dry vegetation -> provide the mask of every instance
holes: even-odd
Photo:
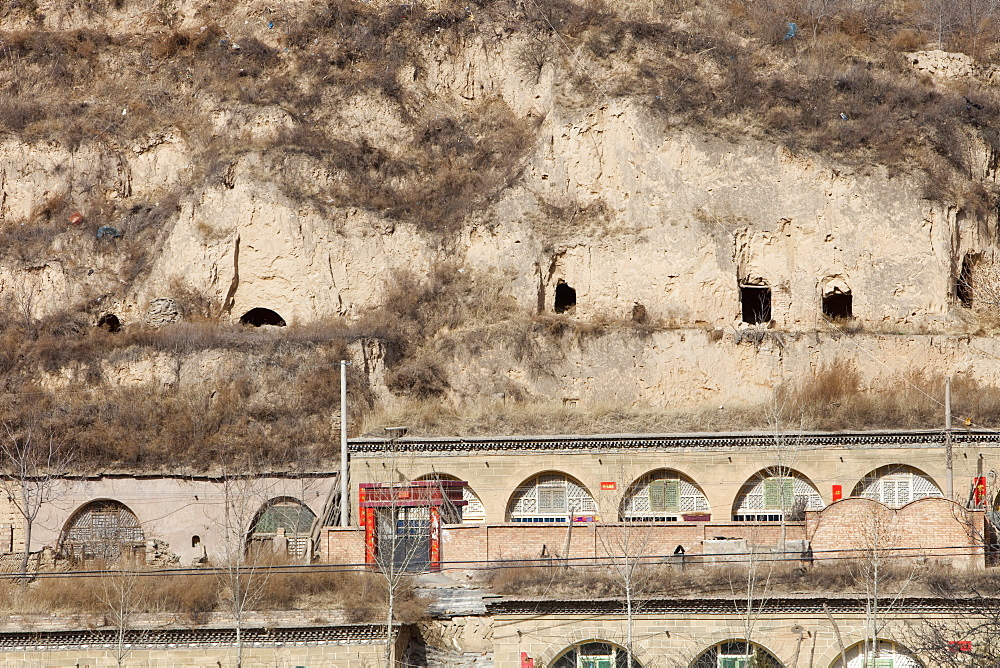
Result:
[[[621,596],[622,580],[606,567],[525,566],[498,564],[496,568],[484,572],[483,583],[494,592],[512,596],[566,598],[600,598]],[[865,585],[858,565],[846,561],[835,564],[804,567],[776,564],[756,565],[756,575],[761,596],[770,597],[793,594],[865,595]],[[664,565],[646,565],[636,577],[647,596],[696,597],[707,595],[746,595],[747,571],[745,566],[730,565],[681,567]],[[1000,597],[1000,577],[994,573],[960,574],[948,567],[935,564],[915,566],[905,564],[887,565],[881,584],[887,592],[903,591],[908,596],[937,595],[959,599],[963,596]]]
[[[74,452],[78,466],[147,469],[182,464],[193,469],[203,469],[222,460],[249,460],[264,465],[311,467],[335,457],[330,416],[339,406],[339,360],[351,358],[346,346],[353,336],[337,322],[269,331],[210,323],[181,323],[157,329],[131,328],[115,334],[93,326],[92,315],[68,312],[39,321],[28,318],[0,317],[0,372],[2,376],[0,420],[18,432],[52,435]],[[117,386],[105,377],[116,367],[154,358],[176,366],[203,351],[238,353],[202,383],[178,382]],[[372,403],[365,375],[358,366],[350,368],[351,401],[359,413]],[[77,380],[63,389],[47,389],[38,385],[40,375],[70,370]]]
[[[848,363],[821,370],[799,382],[779,386],[773,403],[728,405],[720,408],[717,402],[693,408],[669,409],[627,404],[597,403],[569,406],[550,402],[482,399],[459,405],[416,399],[386,409],[378,408],[364,418],[363,430],[375,432],[384,424],[410,424],[412,433],[444,435],[665,433],[755,430],[769,431],[778,426],[783,430],[915,429],[932,428],[944,424],[944,378],[913,372],[883,388],[864,388],[858,371]],[[1000,426],[1000,389],[957,375],[952,384],[953,416],[957,427]]]
[[[251,609],[265,611],[299,610],[340,612],[350,622],[376,622],[384,619],[386,601],[385,588],[380,575],[364,572],[326,572],[314,571],[276,572],[267,575],[259,596],[254,599]],[[33,614],[100,614],[109,612],[103,604],[109,584],[100,576],[83,577],[66,573],[38,578],[26,587],[14,582],[0,583],[0,613]],[[221,599],[223,580],[211,574],[168,574],[146,575],[128,580],[130,600],[136,603],[131,613],[174,614],[185,620],[199,622],[209,613],[223,610]],[[416,596],[410,583],[405,582],[396,593],[396,618],[405,623],[415,621],[424,616],[427,602]],[[112,570],[108,578],[122,577]]]

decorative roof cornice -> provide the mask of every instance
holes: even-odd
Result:
[[[487,615],[527,615],[546,614],[617,615],[626,613],[624,598],[560,600],[545,598],[506,598],[486,602]],[[754,609],[761,614],[796,613],[809,614],[824,614],[827,609],[834,613],[859,614],[865,611],[865,597],[833,597],[808,595],[777,597],[754,602]],[[677,614],[732,615],[746,609],[746,599],[701,597],[696,599],[672,598],[652,598],[643,600],[636,605],[637,614]],[[886,605],[906,614],[923,614],[935,612],[974,614],[989,608],[1000,610],[1000,599],[978,599],[966,602],[932,597],[909,597],[900,599],[886,600]]]
[[[774,449],[778,444],[774,434],[766,432],[740,433],[640,434],[479,437],[409,437],[392,440],[384,438],[357,438],[349,440],[350,452],[357,455],[378,454],[394,451],[402,453],[510,452],[529,451],[533,452],[642,451],[708,451],[713,450]],[[878,448],[936,448],[944,446],[945,436],[942,430],[919,430],[913,431],[789,432],[780,434],[780,447],[792,447],[799,450]],[[1000,446],[1000,432],[981,430],[953,431],[953,444],[960,446]]]
[[[248,628],[242,630],[244,643],[255,646],[308,645],[370,645],[385,642],[385,626],[380,624],[355,624],[347,625],[304,627]],[[0,634],[0,648],[9,651],[19,650],[24,651],[48,649],[60,647],[87,648],[104,648],[115,644],[116,629],[106,629],[92,630],[4,632]],[[174,647],[197,647],[235,644],[235,628],[190,628],[186,629],[146,630],[127,630],[125,642],[134,648],[142,647],[155,648],[165,646]]]

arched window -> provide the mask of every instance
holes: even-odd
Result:
[[[706,513],[709,509],[708,501],[703,492],[693,482],[674,471],[663,469],[648,473],[632,484],[625,496],[620,513],[621,521],[631,520],[657,522],[662,521],[677,521],[682,513]]]
[[[804,510],[821,510],[824,506],[822,499],[815,487],[806,477],[794,471],[786,469],[778,470],[770,469],[759,472],[744,485],[734,504],[733,521],[778,521],[787,520],[798,521],[804,519]]]
[[[691,664],[691,668],[782,668],[782,663],[768,650],[758,645],[739,640],[730,640],[718,644],[705,651]]]
[[[468,503],[463,507],[447,506],[442,509],[442,519],[446,524],[469,523],[480,523],[485,522],[485,509],[482,502],[467,484],[462,490],[463,499]],[[456,476],[434,473],[421,476],[416,480],[460,480]]]
[[[558,658],[549,664],[551,668],[628,668],[629,664],[627,651],[623,647],[604,641],[591,641],[581,643],[565,650]],[[631,664],[633,668],[642,668],[641,664],[636,660],[633,653]]]
[[[943,497],[942,492],[933,479],[917,469],[904,465],[894,464],[881,467],[865,476],[855,487],[850,496],[869,498],[880,502],[891,508],[898,508],[914,500],[930,497]]]
[[[562,473],[545,473],[533,477],[517,488],[508,505],[508,517],[510,522],[553,523],[566,522],[570,517],[578,518],[596,519],[597,507],[591,494],[578,482]]]
[[[848,649],[846,653],[847,663],[845,668],[922,668],[922,663],[905,647],[892,641],[878,640],[877,651],[872,649],[869,642],[859,643]],[[840,656],[831,664],[831,668],[844,668],[844,664]]]
[[[257,327],[266,326],[277,326],[282,327],[286,326],[285,320],[277,313],[270,309],[257,307],[246,312],[240,319],[241,324]]]
[[[251,548],[259,549],[266,545],[275,551],[278,547],[274,542],[280,535],[285,541],[285,552],[289,555],[299,557],[305,556],[315,515],[306,505],[295,499],[284,497],[269,501],[258,514],[253,524],[253,529],[250,536]]]
[[[73,514],[63,531],[60,541],[60,550],[63,555],[74,561],[83,561],[93,559],[113,560],[123,555],[133,555],[145,542],[144,532],[135,514],[125,504],[112,500],[97,500],[84,505]]]

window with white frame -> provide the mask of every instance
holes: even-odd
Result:
[[[708,513],[709,507],[707,499],[700,489],[692,483],[674,472],[664,470],[651,473],[639,480],[632,488],[624,501],[621,519],[656,522],[663,521],[677,521],[683,513]]]
[[[915,468],[897,465],[879,468],[866,476],[855,488],[852,496],[876,500],[891,508],[898,508],[912,501],[929,497],[943,497],[942,492],[930,477]]]
[[[765,472],[757,475],[743,487],[734,509],[733,521],[768,521],[799,520],[804,510],[821,510],[825,505],[819,493],[809,480],[793,473],[785,475],[777,475]]]
[[[912,654],[908,649],[897,643],[884,640],[878,640],[878,651],[872,651],[870,647],[866,648],[865,643],[860,643],[851,648],[846,652],[847,668],[921,668],[922,664]],[[844,668],[843,662],[838,659],[832,668]]]
[[[443,509],[442,520],[447,524],[470,523],[480,523],[485,522],[485,509],[483,503],[467,484],[462,489],[462,496],[467,505],[460,507],[449,505]],[[429,474],[416,479],[419,480],[459,480],[456,477],[444,474]]]
[[[592,496],[580,485],[569,477],[562,474],[542,474],[535,477],[518,487],[509,505],[508,518],[512,522],[549,523],[565,522],[571,517],[596,518],[597,508]]]
[[[691,668],[778,668],[783,665],[771,652],[755,644],[736,640],[732,640],[720,643],[705,651],[691,664]]]

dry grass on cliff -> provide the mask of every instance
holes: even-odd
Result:
[[[483,584],[496,593],[513,596],[562,598],[615,597],[624,595],[622,580],[606,567],[520,565],[501,562],[482,574]],[[651,564],[638,569],[633,584],[642,596],[697,597],[707,595],[745,597],[748,578],[747,567],[738,565],[689,566],[684,568],[662,564]],[[822,593],[864,596],[865,584],[859,564],[846,562],[805,567],[771,563],[757,564],[755,575],[759,595],[767,597],[803,593]],[[930,595],[960,598],[964,595],[994,596],[1000,593],[1000,578],[991,574],[974,577],[960,576],[950,567],[931,563],[915,567],[905,564],[886,565],[882,585],[887,592],[900,590],[911,596]]]
[[[134,576],[112,570],[105,576],[74,576],[72,572],[46,575],[37,579],[26,587],[14,582],[0,583],[0,614],[110,614],[114,595],[124,590],[130,598],[133,613],[176,615],[187,621],[204,622],[208,613],[225,612],[223,579],[212,573],[163,573]],[[381,575],[365,572],[331,572],[298,570],[293,572],[258,572],[255,576],[261,586],[250,602],[250,609],[262,611],[332,611],[342,613],[349,622],[372,622],[385,619],[386,591]],[[405,623],[421,619],[426,611],[426,601],[418,597],[408,581],[397,590],[396,618]]]
[[[451,436],[647,433],[671,433],[794,430],[911,429],[939,428],[944,422],[944,378],[914,372],[884,387],[870,389],[862,387],[859,374],[850,364],[839,364],[798,381],[778,387],[773,402],[720,405],[716,402],[679,408],[665,408],[642,405],[586,402],[571,406],[559,401],[492,399],[466,400],[461,406],[438,400],[409,399],[389,407],[377,407],[361,422],[362,433],[379,433],[383,425],[406,424],[412,434]],[[1000,426],[1000,389],[980,384],[973,379],[956,376],[952,386],[953,415],[956,426]]]

